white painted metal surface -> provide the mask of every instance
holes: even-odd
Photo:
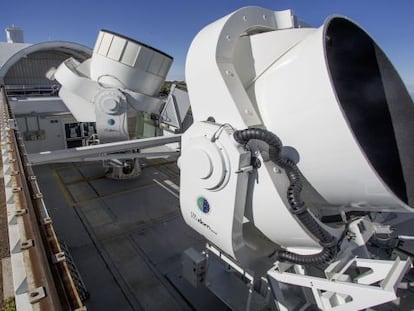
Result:
[[[331,30],[338,21],[352,25],[356,34],[360,29],[347,19],[337,17],[330,19],[319,29],[295,29],[295,19],[289,11],[275,13],[264,9],[247,7],[239,10],[211,24],[201,31],[193,41],[188,54],[186,71],[194,121],[202,121],[211,118],[219,124],[227,123],[237,129],[257,126],[266,128],[279,136],[284,144],[295,148],[300,155],[299,168],[305,177],[326,202],[317,202],[326,206],[364,210],[395,211],[412,211],[407,202],[395,194],[380,176],[383,172],[377,169],[367,153],[384,152],[380,150],[370,150],[361,143],[357,129],[351,127],[351,121],[344,103],[339,103],[338,87],[334,83],[335,60],[329,59],[334,65],[328,63],[329,42],[325,42],[327,34],[338,36],[338,40],[344,39]],[[282,223],[289,213],[283,204],[278,203],[279,194],[271,196],[278,182],[274,172],[278,170],[268,162],[258,170],[260,181],[253,192],[252,213],[254,223],[271,240],[287,247],[315,246],[310,238],[306,243],[298,235],[298,231]],[[379,75],[374,78],[397,84],[398,80],[390,82],[386,76]],[[378,49],[366,34],[364,43]],[[387,98],[389,105],[400,105],[398,101]],[[406,186],[408,194],[412,191],[408,176]],[[215,92],[205,92],[205,85],[209,85]],[[407,107],[408,113],[413,113],[413,107]]]
[[[289,52],[274,61],[256,80],[252,91],[256,96],[260,113],[267,128],[278,135],[286,145],[292,146],[297,149],[300,155],[299,167],[310,183],[329,203],[339,206],[350,206],[362,209],[367,208],[376,208],[380,210],[394,210],[398,211],[411,210],[409,206],[393,194],[369,161],[344,115],[343,109],[340,104],[326,62],[326,56],[324,38],[329,21],[325,25],[309,34],[305,39],[291,48]],[[253,43],[258,43],[261,51],[268,42],[278,42],[279,36],[277,32],[263,35],[256,35]]]
[[[294,27],[294,19],[291,11],[276,12],[256,7],[249,7],[234,12],[207,26],[195,37],[187,55],[186,66],[186,78],[195,121],[203,121],[213,115],[218,123],[230,122],[234,127],[239,128],[261,124],[262,122],[254,100],[249,97],[246,91],[246,84],[255,78],[254,63],[251,57],[249,42],[241,39],[241,36],[256,32],[290,28]],[[215,92],[206,92],[205,88],[207,84]],[[235,54],[242,59],[235,59]],[[244,68],[237,66],[242,64]]]
[[[29,154],[28,157],[29,161],[34,165],[57,162],[64,162],[72,160],[76,161],[106,159],[109,158],[134,158],[134,156],[128,157],[128,154],[114,155],[105,157],[106,154],[148,148],[163,145],[180,141],[181,135],[179,134],[173,135],[156,137],[141,139],[94,145],[61,150],[46,151],[35,154]],[[139,157],[152,157],[157,156],[157,153],[153,153],[148,155],[143,154]],[[170,155],[170,153],[162,154],[161,152],[160,156]],[[98,157],[101,155],[105,155],[102,157]]]
[[[89,66],[90,60],[88,60],[82,64],[71,58],[62,63],[56,71],[52,70],[49,74],[51,78],[55,78],[63,85],[59,91],[59,95],[77,120],[81,122],[97,122],[96,114],[96,110],[99,109],[106,114],[110,113],[115,114],[121,112],[121,106],[120,101],[127,101],[128,107],[124,109],[123,113],[130,112],[144,111],[152,113],[159,112],[162,103],[160,99],[131,91],[126,89],[118,90],[117,87],[103,87],[98,83],[85,76],[85,69],[87,72]],[[109,98],[114,106],[105,107]]]
[[[395,261],[354,259],[350,261],[348,266],[329,279],[292,273],[279,268],[274,268],[268,272],[270,277],[282,283],[295,285],[310,288],[314,296],[316,302],[320,310],[333,310],[337,311],[360,310],[385,303],[397,299],[395,291],[404,274],[410,269],[411,261],[401,261],[398,259]],[[359,280],[354,281],[351,276],[347,274],[346,270],[352,263],[358,267],[370,269],[366,277],[362,276]],[[284,308],[284,300],[282,295],[276,297],[279,307]],[[279,284],[272,283],[276,288]]]
[[[163,103],[158,97],[158,93],[164,81],[172,62],[172,57],[162,52],[123,36],[107,31],[101,31],[96,42],[93,54],[91,58],[81,64],[72,58],[67,60],[60,65],[58,69],[52,69],[47,73],[50,79],[55,79],[61,83],[60,96],[78,121],[85,122],[96,122],[99,139],[103,143],[125,140],[129,140],[128,118],[135,118],[138,112],[144,112],[160,114]]]
[[[211,116],[219,123],[228,123],[239,129],[262,123],[256,100],[250,97],[245,88],[255,79],[255,72],[251,71],[254,61],[246,50],[249,46],[243,35],[253,32],[290,28],[294,27],[294,20],[291,11],[274,12],[258,8],[244,8],[208,26],[199,33],[192,43],[187,59],[186,70],[190,98],[195,121],[202,121]],[[319,251],[318,245],[302,228],[286,208],[283,200],[275,187],[276,180],[281,177],[277,167],[268,162],[260,170],[260,182],[256,183],[252,195],[252,222],[272,241],[286,247],[302,248],[304,253]],[[224,204],[225,200],[238,195],[244,196],[246,190],[225,188],[215,189],[216,181],[214,179],[214,195],[223,195],[221,213],[225,213],[226,209],[233,211],[233,204]],[[198,148],[200,150],[207,148],[209,138],[204,141],[200,138],[198,143],[190,143],[182,148],[183,157],[180,161],[184,166],[188,162],[203,159],[202,153],[187,156],[188,149]],[[194,181],[207,183],[217,176],[196,176],[187,174],[185,168],[181,176],[182,188],[188,187],[195,191],[199,187],[194,185]],[[183,136],[183,145],[188,140],[211,135],[202,132],[206,126],[196,122]],[[184,190],[181,195],[181,209],[186,210],[194,209],[194,203],[186,198],[188,191]],[[208,162],[197,163],[190,171],[194,172],[196,167],[208,174]],[[224,171],[224,162],[216,161],[211,164],[211,170]],[[215,92],[205,92],[206,80]],[[229,236],[223,238],[228,244],[231,240],[229,231]],[[231,250],[230,244],[224,251]],[[235,144],[230,138],[228,144]],[[228,145],[224,145],[222,149],[226,150]],[[201,186],[209,190],[210,186]],[[214,238],[210,234],[207,239]],[[241,206],[245,208],[246,202]],[[245,212],[240,212],[243,217]]]
[[[90,65],[90,75],[92,80],[96,81],[101,85],[126,89],[149,96],[156,96],[163,83],[172,63],[172,57],[160,51],[141,43],[121,35],[105,30],[101,30],[98,35]]]
[[[181,180],[180,202],[182,214],[187,224],[202,234],[210,241],[234,258],[239,257],[237,252],[245,248],[242,232],[243,218],[245,206],[245,194],[247,187],[248,173],[235,173],[242,167],[249,165],[249,154],[234,146],[230,133],[225,129],[220,129],[216,126],[208,124],[197,123],[188,130],[183,137],[182,146],[186,152],[182,154],[179,161]],[[197,134],[203,132],[205,136],[191,136],[192,131]],[[212,138],[217,134],[217,140],[213,142]]]
[[[195,124],[183,134],[182,155],[179,162],[181,170],[181,209],[186,223],[203,235],[221,250],[245,265],[253,258],[253,253],[245,252],[249,231],[240,229],[244,225],[253,225],[279,247],[304,255],[313,254],[321,249],[313,234],[292,213],[287,198],[289,182],[284,170],[274,163],[265,149],[253,143],[244,149],[231,137],[234,131],[249,128],[264,128],[280,137],[283,143],[296,153],[299,168],[305,181],[304,191],[309,197],[312,212],[316,215],[324,208],[330,208],[338,214],[344,210],[412,212],[413,198],[412,159],[414,154],[407,136],[414,128],[414,106],[392,65],[371,38],[352,22],[342,17],[331,17],[320,29],[301,28],[290,11],[275,12],[255,7],[247,7],[236,11],[204,28],[194,39],[187,56],[186,76]],[[368,259],[360,265],[372,269],[372,276],[360,276],[360,281],[365,280],[364,286],[347,281],[337,282],[301,273],[291,273],[270,270],[269,275],[275,281],[311,288],[319,308],[339,310],[360,309],[395,299],[395,288],[410,266],[410,261],[378,262]],[[348,255],[358,248],[363,248],[361,255],[371,257],[365,245],[380,226],[364,218],[357,219],[349,229],[343,213],[343,226],[336,230],[319,222],[321,227],[337,238],[339,257],[346,264],[351,264]],[[262,165],[247,168],[249,161],[242,161],[243,151],[257,158]],[[252,238],[248,247],[262,247],[259,241]],[[349,243],[341,241],[342,233],[350,233]],[[385,128],[380,131],[373,130],[378,123]],[[380,280],[384,280],[379,288],[371,285]],[[205,91],[206,84],[213,91]]]

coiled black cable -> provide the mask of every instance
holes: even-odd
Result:
[[[308,265],[312,265],[324,263],[331,261],[335,256],[337,251],[337,239],[324,229],[315,219],[308,210],[306,205],[301,198],[301,193],[303,186],[301,175],[299,170],[295,163],[281,154],[283,145],[278,136],[271,132],[264,129],[256,128],[234,131],[233,137],[239,144],[246,145],[250,140],[254,139],[262,141],[269,145],[269,156],[272,161],[285,170],[290,183],[287,192],[287,197],[290,207],[290,211],[295,214],[301,223],[319,240],[319,244],[323,247],[322,251],[316,254],[308,255],[301,255],[284,250],[278,250],[274,253],[278,259],[282,261],[287,261],[298,264]]]

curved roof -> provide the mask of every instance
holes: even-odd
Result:
[[[0,69],[10,58],[11,57],[19,51],[31,45],[32,44],[22,43],[14,43],[0,42]]]
[[[57,65],[66,58],[73,57],[80,61],[82,61],[92,56],[92,49],[89,48],[83,45],[71,42],[61,41],[49,41],[35,44],[13,43],[0,43],[0,84],[5,84],[5,77],[14,69],[13,74],[18,74],[18,71],[21,71],[18,67],[19,62],[25,62],[25,67],[34,55],[42,55],[42,61],[36,60],[31,62],[34,66],[31,70],[39,70],[40,67],[41,71],[48,70],[50,68],[41,68],[41,67],[50,66],[50,64],[58,61]],[[49,55],[54,55],[52,62],[45,62]],[[22,71],[21,74],[26,77],[28,75],[27,70],[23,75]]]

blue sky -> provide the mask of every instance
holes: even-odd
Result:
[[[174,63],[169,75],[169,79],[183,79],[186,53],[193,38],[204,26],[241,7],[252,5],[274,10],[293,9],[298,17],[316,27],[322,24],[327,16],[334,13],[346,15],[363,27],[379,44],[396,67],[409,89],[414,93],[414,1],[410,0],[264,0],[210,0],[206,1],[158,0],[153,1],[129,0],[102,0],[98,1],[76,0],[71,1],[67,0],[11,0],[3,1],[0,13],[0,26],[4,28],[12,24],[21,27],[24,31],[25,42],[33,43],[50,40],[63,40],[72,41],[93,47],[98,31],[103,28],[117,32],[158,48],[174,57]],[[1,40],[5,40],[4,34]]]

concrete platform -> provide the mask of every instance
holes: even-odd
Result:
[[[174,162],[154,161],[146,163],[141,176],[133,180],[112,180],[105,177],[101,163],[78,164],[56,164],[34,167],[45,200],[59,237],[68,247],[90,294],[86,304],[89,310],[224,310],[228,309],[206,289],[195,290],[181,277],[181,255],[184,250],[190,247],[202,249],[205,243],[204,239],[186,226],[181,216],[178,199],[178,170]]]

